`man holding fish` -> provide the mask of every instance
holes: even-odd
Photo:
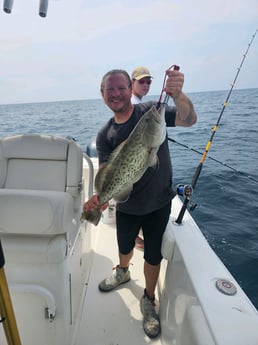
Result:
[[[178,70],[166,70],[167,77],[164,90],[174,101],[175,106],[169,106],[155,102],[148,102],[134,105],[131,103],[132,85],[130,77],[126,71],[117,69],[107,72],[102,79],[101,92],[105,104],[113,111],[114,115],[99,132],[96,143],[99,161],[99,169],[95,181],[96,194],[91,197],[84,205],[82,217],[97,225],[102,211],[108,206],[108,201],[112,198],[117,199],[116,217],[117,237],[119,252],[119,263],[111,276],[99,283],[99,290],[103,292],[111,291],[121,284],[130,281],[129,266],[138,233],[141,228],[144,236],[144,264],[145,288],[140,303],[141,310],[143,314],[143,327],[146,334],[151,338],[156,337],[161,331],[159,317],[155,309],[155,291],[160,269],[160,263],[162,259],[161,249],[162,237],[167,225],[171,210],[171,202],[175,194],[172,185],[172,169],[165,126],[172,127],[179,126],[188,127],[194,124],[197,118],[192,102],[182,91],[185,76]]]

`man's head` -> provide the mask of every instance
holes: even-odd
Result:
[[[108,72],[103,76],[100,89],[103,98],[107,106],[108,106],[115,112],[123,112],[128,106],[132,106],[131,105],[132,83],[129,74],[124,70],[119,69],[115,69]]]
[[[132,73],[131,77],[132,81],[132,93],[141,99],[144,96],[149,92],[150,86],[152,81],[152,77],[149,70],[145,67],[141,66],[135,69]]]

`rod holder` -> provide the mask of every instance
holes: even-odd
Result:
[[[39,11],[39,16],[43,17],[43,18],[47,16],[48,4],[48,0],[40,0]]]
[[[4,0],[3,8],[4,12],[8,13],[9,15],[12,11],[13,3],[13,0]]]

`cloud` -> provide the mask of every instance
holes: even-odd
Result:
[[[90,98],[99,97],[99,85],[102,75],[109,69],[119,67],[130,71],[137,65],[147,65],[155,77],[151,89],[152,94],[159,94],[163,79],[165,69],[174,63],[178,63],[185,74],[185,90],[190,91],[221,89],[226,88],[233,76],[251,36],[257,27],[258,0],[234,0],[210,2],[199,0],[183,0],[179,1],[163,0],[136,1],[132,0],[111,1],[97,0],[93,2],[82,0],[61,0],[49,2],[48,16],[44,18],[38,17],[38,2],[34,0],[19,1],[14,0],[13,14],[0,13],[0,60],[1,72],[0,81],[5,88],[4,93],[0,94],[0,103],[22,101],[35,101]],[[248,67],[245,73],[245,77],[239,78],[240,86],[258,86],[255,76],[257,56],[257,41],[248,54]],[[39,90],[36,95],[32,90]]]

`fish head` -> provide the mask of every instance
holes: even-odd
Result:
[[[165,111],[165,106],[161,105],[160,111],[159,109],[158,111],[154,105],[149,111],[148,111],[144,114],[141,120],[143,123],[141,135],[141,140],[143,145],[148,148],[154,148],[158,147],[162,144],[165,139],[166,134]]]

